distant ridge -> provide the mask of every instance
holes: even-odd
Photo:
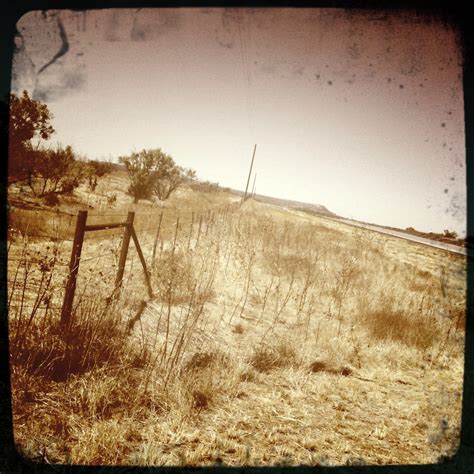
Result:
[[[256,193],[254,199],[257,201],[291,209],[309,213],[331,217],[341,217],[336,214],[332,212],[322,205],[303,202],[285,199],[278,198],[257,194]],[[237,190],[232,189],[232,193],[233,192],[238,195],[243,196],[244,192]]]

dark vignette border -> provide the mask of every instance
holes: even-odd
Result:
[[[231,473],[250,472],[287,473],[310,473],[314,472],[355,473],[465,473],[474,474],[474,323],[473,319],[474,299],[474,258],[468,259],[467,283],[468,287],[466,325],[466,339],[461,442],[458,452],[440,464],[432,465],[410,465],[331,467],[270,467],[248,468],[214,467],[192,468],[175,468],[72,466],[33,464],[20,457],[13,445],[13,425],[10,392],[6,283],[7,279],[7,209],[8,95],[10,91],[11,64],[17,20],[26,12],[34,10],[158,7],[192,7],[196,6],[229,7],[247,6],[252,7],[330,7],[358,9],[362,15],[365,10],[383,10],[384,14],[407,9],[424,21],[441,21],[459,31],[463,58],[463,77],[466,141],[467,205],[467,234],[474,237],[474,41],[469,33],[474,31],[474,4],[471,10],[469,0],[292,0],[98,0],[65,0],[58,2],[43,0],[7,1],[1,6],[0,25],[0,226],[0,427],[0,474],[17,472],[106,473],[145,472],[156,473],[167,472],[198,471],[203,473],[223,471]]]

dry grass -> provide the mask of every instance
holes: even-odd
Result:
[[[71,331],[62,331],[58,323],[63,288],[71,242],[48,242],[19,235],[32,230],[51,233],[52,223],[36,218],[21,224],[22,214],[15,210],[11,221],[18,231],[9,243],[9,312],[15,443],[28,458],[38,459],[38,452],[50,462],[121,465],[249,465],[429,463],[454,450],[459,439],[465,312],[465,260],[439,251],[329,220],[250,201],[237,210],[208,213],[205,209],[229,203],[234,198],[226,192],[207,192],[197,189],[183,191],[158,208],[150,203],[135,206],[139,239],[151,272],[154,297],[150,302],[143,284],[143,273],[133,247],[129,252],[122,292],[111,297],[121,238],[109,231],[85,242]],[[130,200],[117,173],[99,185],[87,204],[124,218]],[[62,210],[75,211],[77,203],[63,204]],[[106,203],[111,192],[118,197],[114,203]],[[158,222],[161,226],[154,253]]]
[[[296,351],[293,348],[286,344],[283,343],[272,347],[260,347],[253,353],[249,361],[250,365],[258,371],[261,372],[266,372],[278,368],[296,367],[298,364]]]
[[[196,283],[191,254],[177,253],[170,250],[165,250],[155,262],[154,269],[154,281],[158,300],[167,301],[170,299],[172,304],[179,304],[189,302],[193,288]]]
[[[418,348],[424,350],[436,344],[442,336],[440,329],[433,320],[418,314],[414,317],[399,310],[395,310],[390,307],[385,307],[378,310],[372,311],[365,313],[361,321],[368,329],[370,336],[380,341],[390,340]]]

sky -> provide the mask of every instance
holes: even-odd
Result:
[[[254,144],[258,145],[255,157],[256,193],[323,205],[338,215],[377,224],[439,232],[449,228],[464,236],[466,227],[465,141],[461,55],[456,31],[437,20],[427,21],[411,12],[360,11],[339,9],[245,8],[161,8],[155,9],[113,9],[82,12],[64,11],[29,12],[18,21],[12,72],[12,92],[27,91],[50,108],[56,133],[45,145],[70,144],[80,154],[92,159],[113,159],[144,149],[161,148],[181,166],[195,169],[199,178],[236,189],[244,190]]]

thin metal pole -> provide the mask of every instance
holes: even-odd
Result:
[[[257,145],[255,143],[254,148],[251,163],[248,178],[247,183],[243,200],[244,201],[246,200],[248,188],[252,170]]]

